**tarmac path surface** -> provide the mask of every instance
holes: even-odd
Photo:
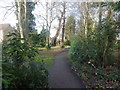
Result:
[[[82,81],[73,71],[70,67],[69,62],[68,64],[67,52],[65,51],[63,52],[61,52],[56,55],[55,58],[54,64],[50,67],[48,69],[49,75],[49,79],[50,87],[53,88],[85,88],[85,86]]]

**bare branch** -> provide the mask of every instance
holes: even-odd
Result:
[[[10,10],[11,12],[11,9],[12,11],[9,15],[15,10],[12,10],[14,7],[13,5],[11,8],[10,6],[9,10],[8,8],[3,17],[3,22],[5,20],[6,16]]]

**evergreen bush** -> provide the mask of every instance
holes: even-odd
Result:
[[[2,68],[2,88],[47,88],[48,86],[48,73],[45,67],[43,62],[36,62],[35,57],[37,54],[38,56],[38,51],[34,46],[34,45],[29,44],[29,42],[25,39],[19,37],[19,35],[13,33],[7,36],[10,37],[12,36],[14,38],[11,38],[3,43],[3,51]],[[25,43],[21,43],[21,40],[25,41],[23,42]]]

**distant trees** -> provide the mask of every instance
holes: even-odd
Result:
[[[70,40],[71,40],[71,36],[75,34],[76,30],[75,31],[76,27],[75,29],[76,25],[76,22],[74,17],[73,16],[69,16],[66,22],[65,27],[65,39]]]
[[[47,42],[46,38],[47,39],[48,39],[48,35],[49,33],[45,28],[44,24],[43,26],[40,34],[36,33],[31,33],[29,36],[29,42],[34,45],[38,47],[45,47]]]
[[[41,47],[45,47],[46,45],[47,40],[46,40],[49,33],[47,30],[47,28],[46,30],[43,24],[42,30],[40,34],[40,38],[39,36],[40,40],[40,45]]]
[[[45,2],[45,4],[41,3],[43,2],[38,2],[38,6],[40,3],[41,6],[44,10],[44,12],[39,11],[41,12],[40,13],[36,15],[38,19],[37,20],[39,23],[39,20],[43,20],[43,21],[42,25],[44,23],[46,29],[49,33],[49,34],[46,35],[48,35],[46,39],[46,47],[50,47],[50,34],[51,28],[53,28],[52,25],[53,25],[53,21],[57,18],[56,11],[55,6],[56,8],[56,3],[54,2],[55,3],[51,2]],[[41,24],[41,23],[40,22],[40,24]]]

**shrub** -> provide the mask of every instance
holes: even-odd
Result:
[[[120,41],[118,41],[116,42],[114,47],[117,49],[120,49]]]
[[[4,42],[3,45],[3,52],[2,67],[3,73],[2,78],[3,84],[2,82],[3,88],[44,88],[48,87],[48,73],[44,66],[44,63],[42,62],[36,62],[35,60],[35,56],[38,55],[38,51],[39,50],[35,49],[34,45],[29,44],[29,42],[25,39],[20,38],[17,34],[13,33],[7,36],[10,37],[12,36],[14,38],[9,39],[9,40]],[[24,40],[24,43],[21,43],[21,40]]]
[[[62,44],[61,48],[65,48],[64,44],[63,46]]]
[[[46,49],[49,50],[51,49],[51,46],[50,45],[46,45]]]
[[[80,43],[81,45],[80,41],[77,40],[77,37],[76,40],[75,38],[71,44],[71,46],[69,54],[71,59],[74,60],[79,60],[80,59],[79,55],[80,57]]]
[[[120,41],[118,41],[118,49],[120,49]]]
[[[69,56],[71,60],[72,67],[80,77],[88,82],[89,87],[106,88],[110,88],[110,87],[114,88],[119,87],[119,75],[117,74],[119,71],[120,70],[110,71],[105,70],[105,68],[101,67],[104,61],[103,62],[100,56],[102,56],[104,52],[105,48],[103,43],[103,46],[97,46],[96,39],[87,38],[82,36],[78,37],[80,36],[74,36],[72,41],[71,46],[69,53]],[[107,52],[104,54],[109,57],[107,61],[109,60],[109,62],[104,62],[108,64],[106,65],[114,65],[115,62],[114,59],[112,48],[108,48],[110,49],[109,51],[111,52]],[[101,48],[98,48],[99,47]],[[96,81],[93,81],[94,80]]]
[[[29,61],[31,62],[26,62],[26,64],[25,64],[20,67],[11,67],[13,66],[10,62],[8,67],[8,64],[4,65],[3,63],[3,88],[47,88],[48,86],[48,73],[46,69],[44,68],[44,64],[41,62],[37,63],[33,61]]]
[[[94,47],[95,45],[94,41],[90,40],[88,40],[84,37],[81,37],[81,41],[78,36],[76,36],[72,39],[74,40],[72,41],[70,50],[69,54],[71,59],[75,61],[79,61],[79,63],[80,63],[84,64],[82,63],[92,62],[96,64],[98,63],[95,61],[95,60],[97,56],[96,52],[96,48]]]
[[[64,45],[69,45],[70,47],[71,42],[68,40],[64,42]]]
[[[46,36],[43,34],[31,33],[29,35],[29,42],[32,42],[30,43],[35,45],[33,46],[40,47],[45,47],[46,43]]]

